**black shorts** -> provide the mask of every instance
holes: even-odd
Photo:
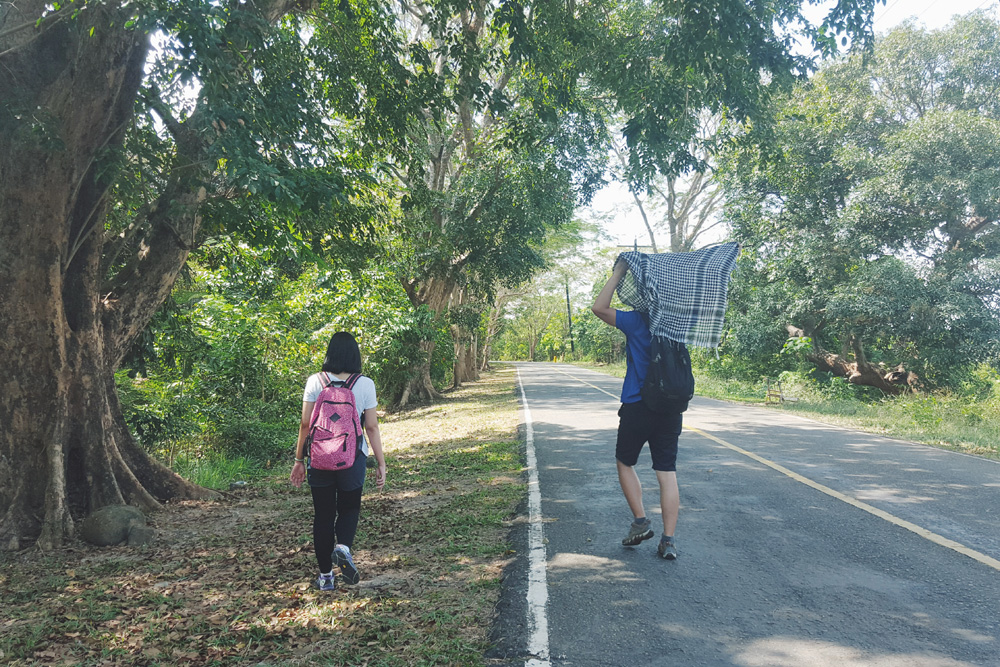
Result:
[[[657,471],[674,471],[676,467],[676,459],[678,448],[678,439],[682,429],[682,413],[657,413],[648,409],[642,401],[632,403],[623,403],[618,413],[620,419],[616,447],[616,459],[628,466],[634,466],[645,442],[649,442],[653,469]]]

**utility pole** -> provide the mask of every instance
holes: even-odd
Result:
[[[575,353],[575,346],[572,327],[572,318],[569,292],[568,285],[568,278],[565,282],[566,297],[567,313],[569,334],[571,346],[571,352]]]

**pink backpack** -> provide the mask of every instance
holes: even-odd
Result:
[[[345,470],[353,467],[356,451],[362,446],[363,440],[361,426],[352,389],[361,374],[352,374],[345,382],[332,377],[319,394],[313,410],[307,442],[310,448],[310,467],[322,470]]]

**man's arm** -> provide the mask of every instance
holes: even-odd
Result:
[[[628,265],[623,261],[618,261],[615,265],[612,275],[607,282],[598,295],[592,307],[592,311],[599,319],[612,326],[616,326],[616,309],[611,307],[611,302],[614,291],[618,283],[628,270]]]

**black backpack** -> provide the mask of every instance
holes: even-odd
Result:
[[[685,344],[653,334],[650,349],[650,361],[645,380],[640,390],[641,399],[649,409],[655,412],[681,413],[685,411],[694,393],[694,382],[689,353]]]

